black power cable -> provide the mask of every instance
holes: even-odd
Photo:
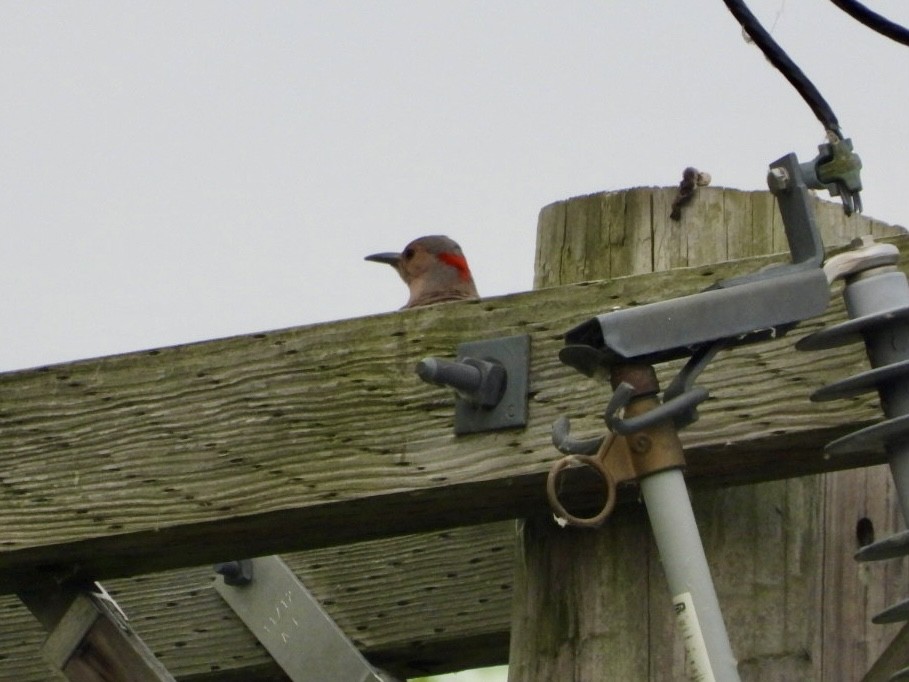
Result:
[[[831,0],[832,3],[858,21],[887,37],[909,47],[909,31],[904,27],[889,20],[873,11],[861,3],[854,0]]]
[[[779,70],[806,102],[829,134],[838,141],[843,139],[837,118],[828,103],[809,79],[774,40],[742,1],[738,0],[724,0],[725,5],[742,26],[745,31],[775,68]]]

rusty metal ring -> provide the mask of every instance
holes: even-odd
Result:
[[[596,528],[600,526],[612,512],[616,503],[616,484],[615,479],[605,466],[601,454],[595,456],[583,455],[568,455],[557,460],[551,468],[547,478],[547,495],[550,506],[556,516],[568,524],[577,527]],[[606,500],[603,507],[598,514],[592,517],[578,517],[569,513],[559,499],[556,487],[558,475],[562,470],[571,466],[573,463],[591,467],[600,475],[605,484]]]

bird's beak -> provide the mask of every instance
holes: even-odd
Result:
[[[393,252],[383,252],[366,256],[365,260],[373,262],[384,263],[397,267],[401,259],[401,254]]]

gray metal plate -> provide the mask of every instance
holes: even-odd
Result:
[[[797,322],[819,315],[826,310],[830,297],[829,286],[822,269],[787,271],[774,277],[729,287],[706,290],[699,293],[645,305],[606,312],[566,333],[566,343],[589,345],[603,351],[608,365],[631,361],[654,364],[691,355],[693,350],[726,338],[734,346],[782,336]]]
[[[237,587],[227,586],[219,575],[214,587],[294,682],[380,682],[385,679],[367,661],[301,582],[277,555],[253,559],[253,581],[248,585]]]
[[[527,426],[530,338],[526,335],[494,339],[461,343],[457,346],[458,358],[468,357],[497,363],[505,368],[507,375],[507,384],[501,400],[493,409],[475,407],[460,397],[456,399],[455,414],[455,434],[464,434]]]

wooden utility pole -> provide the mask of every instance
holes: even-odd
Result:
[[[533,517],[546,509],[545,475],[558,454],[551,446],[550,429],[557,416],[569,415],[581,436],[601,431],[605,389],[558,362],[564,331],[610,306],[629,307],[699,291],[716,280],[751,273],[784,258],[757,256],[716,264],[728,256],[693,230],[657,229],[656,223],[645,216],[667,212],[674,190],[631,190],[622,206],[592,198],[575,206],[585,222],[602,222],[604,215],[626,216],[607,230],[566,233],[556,211],[550,242],[560,235],[570,245],[549,265],[557,286],[565,274],[600,262],[611,241],[634,243],[632,263],[664,253],[660,244],[685,237],[684,250],[714,250],[703,258],[709,265],[687,268],[681,245],[674,250],[675,261],[634,269],[622,258],[591,275],[605,280],[0,374],[0,678],[39,682],[49,678],[38,653],[46,634],[11,593],[26,591],[38,574],[102,581],[130,616],[130,623],[175,678],[194,682],[269,682],[281,676],[273,661],[212,589],[212,562],[279,552],[371,662],[407,677],[507,661],[515,518]],[[805,399],[812,390],[865,366],[864,351],[856,346],[821,354],[793,354],[794,337],[844,318],[836,297],[826,313],[785,338],[719,356],[700,381],[715,397],[701,406],[701,420],[684,431],[689,480],[704,535],[750,533],[778,538],[773,563],[756,563],[740,543],[709,543],[730,573],[750,575],[752,592],[760,596],[785,580],[779,576],[812,574],[821,562],[811,529],[779,524],[780,515],[794,516],[801,505],[819,509],[817,499],[798,497],[798,481],[778,485],[774,508],[749,503],[761,488],[742,486],[720,494],[710,492],[725,485],[782,479],[883,461],[875,452],[835,460],[823,458],[822,444],[881,417],[870,396],[816,406]],[[453,357],[460,342],[511,335],[531,336],[529,420],[526,428],[456,437],[452,392],[420,382],[413,366],[425,356]],[[862,578],[849,557],[853,548],[856,501],[832,505],[816,528],[839,527],[843,533],[827,533],[826,547],[841,546],[843,561],[831,561],[824,590],[854,590],[824,612],[825,634],[838,633],[859,662],[875,655],[880,630],[865,614],[906,595],[901,573],[886,577],[894,565],[862,567]],[[635,577],[647,585],[653,617],[642,627],[650,654],[674,641],[665,613],[667,594],[652,549]],[[721,191],[730,238],[773,217],[731,225],[764,208],[772,216],[772,200]],[[777,610],[739,609],[752,620],[732,634],[751,638],[770,662],[788,633],[760,621]],[[641,510],[626,504],[611,522],[620,546],[649,544],[646,523],[638,530],[617,521]],[[619,573],[608,613],[629,622],[636,602]],[[889,529],[885,499],[866,495],[865,514],[881,537]],[[847,226],[838,207],[819,204],[820,222],[847,241]],[[909,240],[882,223],[871,223],[871,232],[891,239],[909,264]],[[707,191],[687,207],[684,226],[706,201],[712,214],[720,203]],[[731,594],[721,582],[720,601],[754,605],[754,594]],[[868,635],[837,629],[839,619],[867,628]],[[608,565],[625,566],[620,551],[602,553]],[[643,640],[617,634],[622,647]],[[796,622],[798,599],[785,611]],[[571,628],[575,611],[560,611]],[[809,582],[787,584],[793,595]],[[631,227],[654,223],[653,233]],[[573,577],[555,566],[569,586]]]
[[[693,506],[743,680],[783,680],[860,679],[898,628],[871,625],[869,600],[882,607],[881,593],[893,590],[894,601],[906,586],[884,582],[869,586],[851,556],[856,547],[856,522],[871,515],[880,538],[894,531],[892,484],[886,466],[712,491],[693,491]],[[685,679],[684,652],[674,626],[669,594],[643,506],[633,506],[609,519],[599,531],[558,527],[547,514],[519,522],[521,537],[517,555],[509,679],[516,682]],[[540,214],[535,287],[546,287],[710,263],[788,250],[780,218],[770,193],[703,188],[678,223],[669,219],[673,191],[644,188],[575,198],[545,207]],[[758,362],[754,372],[728,377],[718,392],[714,408],[723,410],[723,395],[754,392],[756,407],[739,417],[759,429],[773,429],[788,417],[774,406],[780,395],[762,394],[754,383],[764,370]],[[817,203],[818,219],[825,245],[833,246],[872,231],[868,220],[858,216],[846,220],[837,204]],[[787,362],[795,366],[807,359],[791,347]],[[789,389],[807,403],[809,391],[796,384]],[[601,385],[600,411],[611,393],[607,385]],[[753,348],[737,348],[729,354],[754,355]],[[592,382],[578,374],[573,381]]]

